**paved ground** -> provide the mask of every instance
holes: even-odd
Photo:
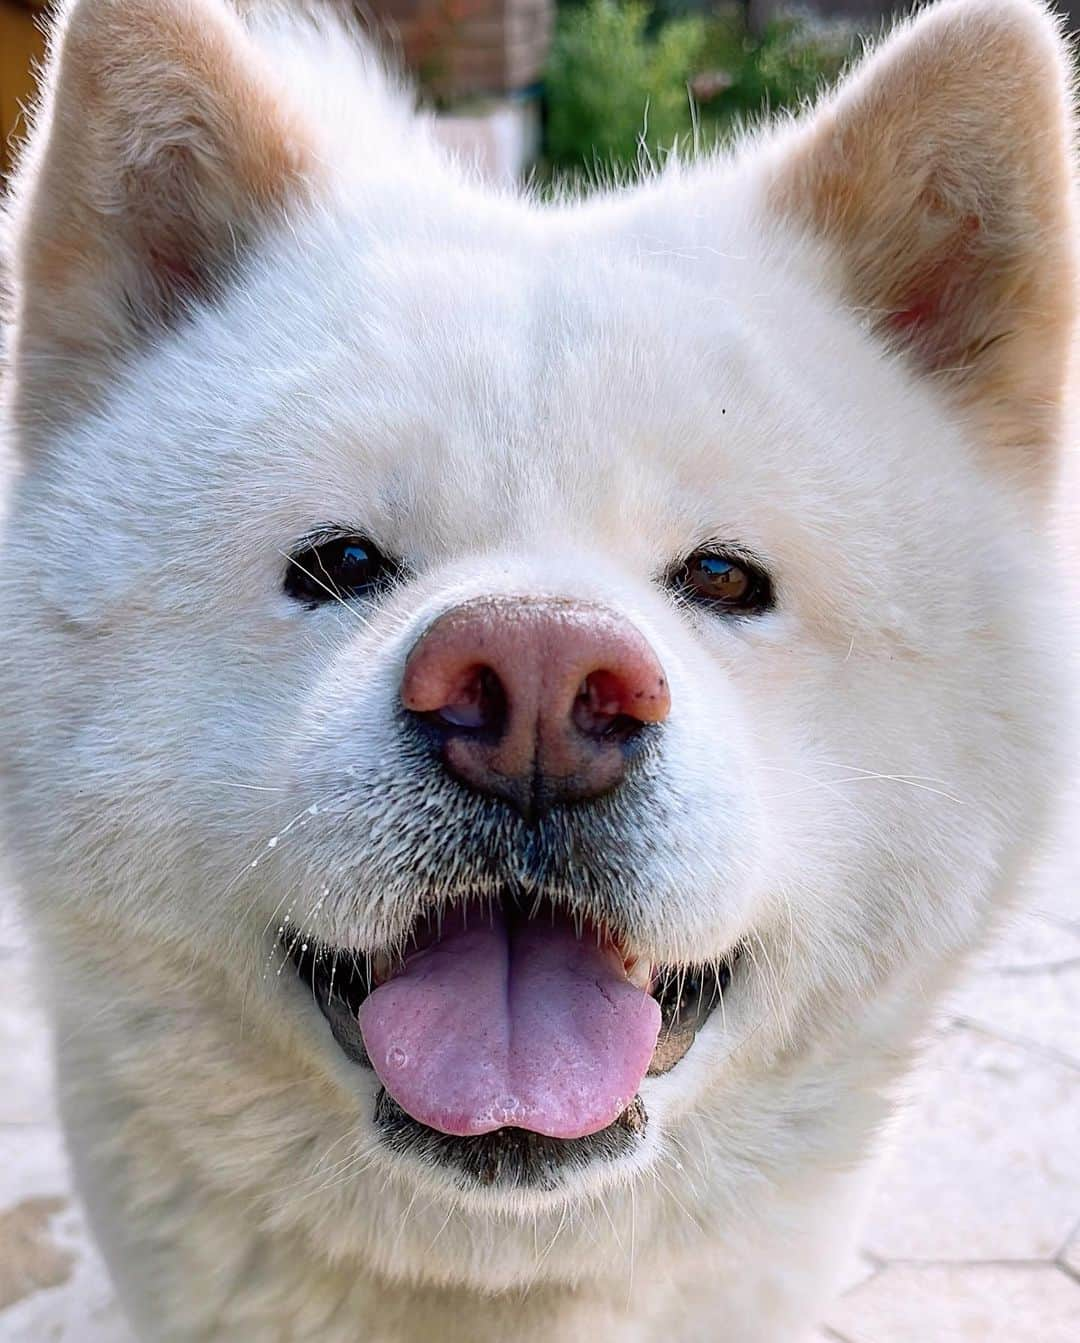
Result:
[[[1010,922],[950,1001],[896,1139],[864,1233],[862,1254],[822,1336],[834,1343],[1080,1343],[1080,875],[1074,862],[1049,869],[1045,886],[1027,912]]]
[[[1051,865],[1030,910],[1013,922],[972,971],[945,1013],[912,1102],[897,1131],[895,1146],[868,1223],[862,1253],[821,1337],[833,1343],[1080,1343],[1080,897],[1080,852],[1074,860]],[[30,1007],[23,934],[10,903],[0,896],[0,1297],[1,1343],[130,1343],[70,1189],[55,1119],[45,1030]]]

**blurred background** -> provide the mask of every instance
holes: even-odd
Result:
[[[1032,901],[988,947],[943,1012],[895,1129],[859,1252],[820,1339],[838,1343],[1080,1343],[1080,844],[1080,797],[1070,798],[1060,851],[1049,855],[1033,883]],[[530,173],[542,187],[558,174],[591,182],[611,169],[632,171],[642,154],[660,161],[673,143],[711,147],[761,110],[789,108],[835,78],[848,56],[892,17],[883,0],[823,0],[795,11],[768,0],[374,0],[351,8],[413,70],[422,99],[437,111],[441,138],[476,160],[491,180],[505,182]],[[0,1340],[4,1343],[131,1343],[71,1187],[56,1116],[48,1036],[31,990],[26,935],[10,894],[0,882]],[[43,49],[42,0],[0,0],[0,191]],[[1080,1],[1061,7],[1072,27],[1080,27]],[[1080,495],[1080,454],[1073,450],[1072,489]]]

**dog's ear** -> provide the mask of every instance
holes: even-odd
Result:
[[[95,402],[121,363],[164,328],[181,320],[190,305],[212,297],[258,235],[311,188],[316,158],[307,128],[279,90],[236,15],[217,0],[74,0],[61,14],[53,31],[42,102],[16,185],[13,211],[16,314],[14,350],[15,412],[25,441]]]
[[[948,393],[995,452],[1008,455],[1008,470],[1034,481],[1048,480],[1059,426],[1075,301],[1072,111],[1072,80],[1068,52],[1056,20],[1035,0],[946,0],[900,28],[779,146],[769,186],[770,208],[831,245],[847,302]]]

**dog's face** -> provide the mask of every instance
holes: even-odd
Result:
[[[200,1039],[237,1043],[234,1075],[262,1110],[252,1177],[283,1167],[317,1191],[331,1135],[352,1163],[327,1179],[338,1218],[310,1196],[270,1208],[341,1252],[362,1244],[396,1272],[422,1273],[431,1228],[452,1215],[476,1230],[502,1218],[498,1252],[447,1248],[439,1272],[493,1285],[533,1274],[536,1218],[593,1217],[640,1194],[645,1242],[682,1214],[721,1218],[745,1173],[798,1164],[798,1119],[835,1102],[854,1038],[897,1049],[913,991],[973,936],[1039,818],[1053,774],[1052,569],[1041,533],[1054,450],[1072,280],[1058,59],[1044,19],[1027,4],[948,6],[894,40],[816,117],[740,154],[578,208],[493,199],[456,177],[381,93],[359,90],[365,123],[343,135],[313,86],[307,103],[277,91],[252,39],[208,4],[196,39],[167,0],[125,7],[83,1],[70,21],[16,218],[20,292],[12,415],[23,458],[3,559],[10,842],[48,924],[99,925],[154,971],[115,969],[120,997],[174,965],[195,980],[155,985],[163,1000],[190,999],[178,1040],[150,1031],[156,1083],[178,1107]],[[291,1078],[286,1112],[264,1096],[253,1057]],[[1047,149],[1037,162],[1000,108],[1010,96]],[[579,1276],[569,1235],[544,1271]],[[966,112],[970,135],[931,136],[954,110]],[[680,1161],[722,1166],[708,1181],[679,1180]],[[331,49],[308,37],[291,48],[298,62]],[[430,1203],[385,1244],[421,1189]]]

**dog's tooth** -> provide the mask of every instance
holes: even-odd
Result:
[[[649,992],[652,982],[652,964],[647,958],[638,958],[626,964],[626,972],[628,981],[641,989],[645,992]]]
[[[371,959],[371,968],[372,980],[376,986],[381,985],[391,977],[393,967],[391,957],[387,952],[381,951],[374,954]]]

